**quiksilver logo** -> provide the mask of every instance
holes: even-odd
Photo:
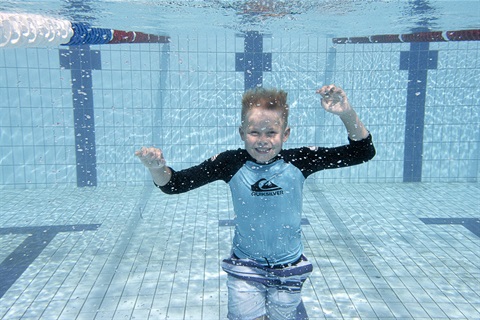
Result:
[[[252,185],[251,186],[251,195],[254,196],[274,196],[283,194],[283,192],[282,188],[278,186],[269,180],[262,178]]]

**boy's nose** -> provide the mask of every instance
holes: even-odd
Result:
[[[268,142],[266,138],[267,137],[262,136],[257,140],[257,144],[260,146],[263,146],[268,144]]]
[[[258,141],[266,141],[266,135],[261,133],[261,134],[258,135]]]

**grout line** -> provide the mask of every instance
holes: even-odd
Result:
[[[324,195],[316,183],[309,183],[310,190],[324,211],[326,215],[336,229],[339,233],[345,243],[356,259],[361,267],[363,268],[368,276],[379,278],[382,277],[381,274],[376,267],[358,244],[354,237],[344,223],[335,210]]]

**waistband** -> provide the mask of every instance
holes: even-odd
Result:
[[[302,254],[297,260],[291,263],[284,264],[280,264],[270,265],[267,259],[265,257],[267,264],[264,266],[272,269],[281,269],[290,267],[298,265],[299,263],[303,261],[307,261],[306,257]],[[234,259],[239,260],[240,258],[233,253],[232,254],[232,259]]]

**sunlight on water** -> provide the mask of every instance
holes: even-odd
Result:
[[[0,11],[43,14],[56,18],[62,18],[74,21],[88,22],[97,27],[139,31],[160,34],[187,34],[207,32],[233,33],[251,30],[279,35],[290,34],[309,36],[367,36],[372,34],[407,33],[427,23],[430,30],[448,30],[476,28],[478,23],[479,2],[474,0],[464,1],[450,1],[420,2],[416,4],[400,1],[356,1],[352,0],[290,1],[259,0],[255,1],[214,0],[194,1],[147,1],[143,0],[135,1],[118,0],[67,2],[49,1],[7,1],[0,3]]]

